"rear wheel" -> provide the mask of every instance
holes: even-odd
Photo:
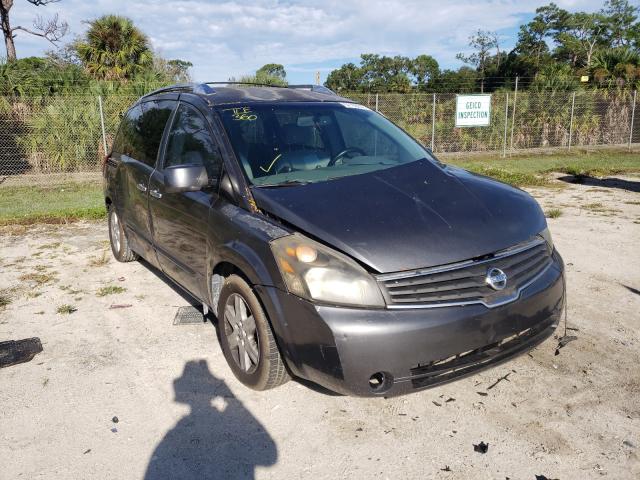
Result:
[[[240,277],[236,275],[230,275],[226,280],[222,289],[218,305],[218,333],[223,353],[233,373],[242,383],[255,390],[265,390],[277,387],[290,379],[279,352],[269,323],[262,307],[251,287]]]
[[[136,260],[137,256],[130,248],[120,219],[113,206],[110,206],[108,212],[108,217],[109,235],[112,252],[117,261],[124,262],[128,262]]]

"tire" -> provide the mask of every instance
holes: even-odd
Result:
[[[245,385],[255,390],[268,390],[286,383],[290,378],[280,354],[267,317],[257,297],[250,286],[239,275],[231,275],[226,278],[222,288],[218,304],[218,335],[221,347],[226,360],[237,379]],[[236,313],[239,309],[240,315]],[[244,302],[244,307],[240,302]]]
[[[137,256],[130,248],[122,223],[113,206],[110,206],[108,210],[108,226],[110,243],[112,252],[116,260],[120,262],[130,262],[136,260]]]

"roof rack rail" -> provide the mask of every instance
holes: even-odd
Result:
[[[326,87],[321,85],[307,84],[302,84],[300,85],[288,85],[288,88],[297,89],[304,89],[309,90],[313,92],[336,96],[336,93],[330,89]]]
[[[210,87],[205,83],[184,83],[180,84],[176,84],[160,88],[153,91],[143,96],[142,98],[161,93],[178,92],[188,92],[198,94],[203,94],[207,95],[215,93],[214,89]]]
[[[275,85],[257,82],[253,82],[231,81],[218,81],[214,82],[206,82],[203,84],[210,85],[246,85],[250,86],[269,87],[282,88],[286,88],[286,85]]]
[[[205,82],[206,85],[244,85],[264,87],[282,88],[297,89],[303,89],[318,93],[322,93],[332,95],[338,95],[328,88],[321,85],[309,84],[298,84],[282,85],[278,85],[256,82],[228,81],[226,82]]]
[[[213,82],[191,83],[183,83],[171,85],[157,89],[149,93],[142,96],[141,98],[145,98],[156,94],[174,92],[185,92],[203,95],[210,95],[216,93],[215,89],[210,86],[215,85],[242,85],[262,87],[269,87],[308,90],[314,92],[328,95],[337,96],[337,94],[328,88],[321,85],[306,84],[296,85],[275,85],[253,82],[248,82],[229,81],[225,82]]]

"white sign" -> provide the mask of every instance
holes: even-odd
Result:
[[[478,127],[490,125],[491,101],[491,94],[477,94],[473,95],[456,95],[456,112],[455,127]]]

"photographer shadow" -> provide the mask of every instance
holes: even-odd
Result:
[[[256,466],[271,466],[277,461],[277,446],[265,429],[230,391],[224,381],[215,377],[210,371],[205,360],[187,362],[181,376],[174,381],[175,401],[189,405],[191,411],[184,417],[166,434],[153,453],[145,474],[145,480],[175,479],[254,479]]]

